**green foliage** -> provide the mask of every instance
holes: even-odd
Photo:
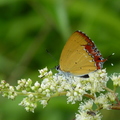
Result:
[[[18,79],[25,78],[29,78],[33,79],[37,81],[39,79],[36,77],[38,74],[37,70],[42,68],[46,66],[50,69],[59,64],[59,57],[63,46],[67,40],[70,35],[76,30],[80,30],[86,33],[95,43],[105,57],[109,56],[113,52],[116,54],[108,60],[103,67],[107,68],[108,73],[119,72],[120,66],[119,60],[120,58],[119,52],[120,38],[119,34],[120,32],[120,18],[119,14],[120,8],[120,0],[104,0],[99,1],[93,0],[35,0],[0,0],[0,67],[0,80],[3,79],[14,85]],[[74,110],[76,106],[69,108],[64,100],[61,104],[62,98],[51,102],[52,109],[48,105],[45,109],[39,108],[34,113],[28,113],[20,108],[21,107],[16,107],[16,102],[7,100],[3,100],[1,97],[0,104],[2,104],[0,112],[0,119],[3,120],[23,119],[27,119],[52,120],[72,120],[74,115]],[[118,116],[113,113],[109,112],[104,112],[105,120],[109,119],[110,120],[118,118]],[[49,113],[52,111],[56,113],[50,117]],[[46,48],[50,52],[48,53],[46,52]],[[113,67],[109,64],[114,63]],[[59,117],[64,116],[64,119]],[[51,53],[52,57],[48,54]],[[67,112],[65,115],[66,110]]]

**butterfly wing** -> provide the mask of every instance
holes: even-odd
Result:
[[[81,32],[77,31],[76,32],[72,34],[70,38],[68,40],[62,51],[60,59],[60,70],[66,72],[68,72],[74,75],[81,75],[88,74],[90,72],[97,70],[97,68],[94,60],[93,57],[85,48],[86,45],[91,46],[91,47],[94,46],[94,45],[90,39]]]

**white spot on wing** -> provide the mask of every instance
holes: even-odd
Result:
[[[89,62],[94,62],[91,60],[89,60]]]

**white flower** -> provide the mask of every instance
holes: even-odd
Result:
[[[32,96],[28,96],[30,97],[22,98],[24,99],[20,102],[22,103],[19,103],[19,105],[24,106],[27,112],[28,111],[34,112],[34,110],[37,106],[36,100],[35,99],[31,99]]]
[[[94,100],[95,104],[101,105],[103,108],[104,109],[109,109],[109,105],[110,106],[107,94],[102,94],[101,92],[100,97],[99,95],[96,99],[95,97],[95,102]]]
[[[40,75],[38,77],[42,78],[43,77],[46,75],[48,70],[46,66],[44,69],[39,70]]]
[[[22,93],[25,94],[28,92],[26,90],[22,90]]]
[[[116,93],[117,94],[109,92],[106,94],[108,97],[108,98],[111,102],[115,101],[116,97],[118,94]]]
[[[89,100],[85,102],[80,103],[80,105],[78,109],[78,114],[76,114],[76,120],[101,120],[102,116],[101,117],[100,113],[93,111],[92,112],[93,103],[94,105],[94,100],[90,100],[92,99]]]
[[[8,95],[8,99],[14,99],[16,97],[13,95]]]
[[[30,98],[34,98],[34,96],[31,92],[28,96]]]
[[[19,85],[15,87],[17,89],[15,90],[20,90],[21,86]]]
[[[91,93],[100,92],[105,90],[102,88],[106,87],[107,82],[109,79],[109,77],[108,77],[105,69],[101,69],[103,70],[98,70],[95,72],[89,74],[90,78],[89,79],[90,82],[86,85],[88,85],[87,87],[88,91],[89,89]]]
[[[34,91],[38,91],[39,87],[40,89],[40,84],[37,80],[34,84],[34,86],[29,87]]]
[[[34,85],[34,86],[39,87],[40,85],[40,84],[37,80]]]
[[[89,114],[85,111],[81,111],[81,113],[80,114],[76,114],[76,119],[74,120],[101,120],[102,117],[100,113],[98,113],[93,116]]]
[[[113,85],[116,86],[120,86],[120,74],[114,73],[114,74],[110,76],[112,77],[110,77],[113,82]]]
[[[47,103],[47,100],[40,100],[40,101],[43,106],[43,108],[46,107]]]
[[[83,103],[80,103],[79,112],[82,111],[86,111],[84,110],[88,111],[86,110],[91,110],[93,105],[93,100],[91,99]]]
[[[30,78],[26,81],[24,86],[26,87],[30,87],[32,83],[32,80]]]

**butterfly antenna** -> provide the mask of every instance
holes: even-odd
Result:
[[[113,53],[107,57],[106,60],[109,60],[107,59],[114,55],[116,54],[114,53]],[[111,62],[111,66],[114,66],[113,62],[112,64]]]
[[[54,61],[58,64],[56,58],[50,53],[48,49],[46,49],[46,52],[51,56]],[[52,68],[50,69],[55,69],[57,67],[55,66],[56,67]]]
[[[116,54],[114,53],[113,53],[106,58],[108,61],[108,57],[109,58],[114,55]]]

